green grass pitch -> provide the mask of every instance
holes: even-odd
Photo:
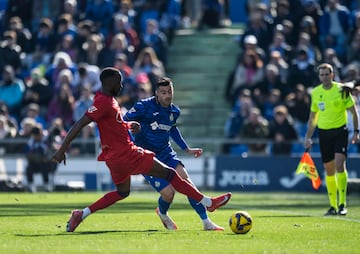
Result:
[[[172,253],[181,254],[202,253],[206,254],[213,253],[267,253],[310,253],[343,254],[360,253],[360,198],[358,194],[348,195],[348,216],[323,217],[323,213],[329,208],[326,194],[282,193],[257,193],[235,192],[227,206],[209,214],[212,220],[225,228],[225,232],[210,232],[202,230],[202,224],[196,213],[192,210],[185,197],[178,194],[169,212],[180,229],[176,231],[166,231],[155,213],[158,194],[152,191],[147,192],[132,192],[129,198],[90,216],[80,225],[74,233],[65,233],[65,226],[72,209],[83,208],[103,195],[103,193],[0,193],[0,253],[48,253],[88,253]],[[234,235],[228,225],[229,216],[238,209],[250,212],[254,222],[251,231],[244,235]],[[220,193],[205,192],[214,195]]]

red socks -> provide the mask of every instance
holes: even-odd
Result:
[[[89,206],[89,208],[91,211],[91,213],[93,213],[98,210],[103,209],[111,205],[124,198],[125,197],[119,196],[121,195],[117,192],[119,191],[113,191],[107,193],[101,198],[94,203]]]
[[[177,191],[195,200],[195,201],[200,202],[204,196],[203,194],[202,194],[188,182],[180,177],[176,171],[174,170],[173,169],[174,174],[172,173],[169,174],[169,181],[175,189]]]

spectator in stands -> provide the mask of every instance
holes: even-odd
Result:
[[[62,5],[62,1],[44,0],[35,0],[37,1],[33,1],[32,16],[32,24],[33,32],[37,28],[39,24],[41,19],[46,18],[52,19],[54,22],[59,15],[61,11]],[[26,10],[30,12],[30,9]]]
[[[71,85],[75,98],[79,98],[81,89],[85,86],[89,86],[91,90],[92,93],[95,93],[100,90],[101,86],[101,83],[99,77],[100,70],[98,66],[89,64],[84,62],[78,64],[78,67]]]
[[[50,122],[55,118],[61,117],[63,120],[66,131],[73,123],[73,114],[75,102],[75,99],[73,95],[69,84],[68,83],[64,83],[60,86],[59,90],[53,97],[49,104],[47,115],[47,121]]]
[[[273,35],[272,31],[269,27],[265,22],[264,18],[261,13],[257,12],[253,12],[255,13],[250,13],[250,17],[249,24],[245,29],[243,36],[245,39],[247,35],[251,34],[255,36],[257,40],[258,44],[259,47],[263,49],[266,53],[269,47],[270,42],[272,41],[272,37]],[[240,46],[241,46],[243,42],[241,40],[240,42]]]
[[[297,84],[294,92],[292,92],[286,96],[286,97],[284,101],[292,118],[294,122],[294,126],[297,132],[300,136],[304,136],[306,131],[308,116],[309,118],[310,102],[310,97],[308,93],[305,89],[304,85],[300,84]]]
[[[140,73],[146,73],[148,76],[151,82],[153,89],[154,91],[156,86],[156,85],[158,78],[159,78],[165,75],[165,71],[164,66],[161,60],[159,60],[153,48],[149,47],[146,47],[140,51],[139,55],[136,60],[134,66],[133,71],[135,76]]]
[[[9,114],[7,105],[3,102],[0,102],[0,116],[4,116],[6,118],[8,127],[10,128],[10,132],[12,137],[15,137],[18,133],[19,127],[18,122],[15,118],[10,115]]]
[[[27,107],[23,109],[23,118],[31,118],[35,119],[36,123],[41,125],[41,126],[45,131],[47,127],[47,123],[45,119],[45,118],[40,115],[40,108],[38,104],[34,103],[30,103]]]
[[[259,56],[261,59],[261,60],[265,61],[267,57],[266,58],[266,54],[264,50],[258,46],[258,42],[255,36],[251,34],[247,35],[246,35],[243,40],[243,46],[242,50],[244,51],[251,50],[255,51]]]
[[[89,109],[93,102],[94,94],[92,93],[91,86],[85,84],[81,86],[81,95],[79,99],[75,101],[75,104],[73,114],[73,118],[74,122],[78,121],[85,112]]]
[[[274,25],[282,24],[284,20],[289,20],[295,25],[299,24],[299,22],[303,14],[303,9],[299,0],[290,0],[292,1],[286,0],[277,0],[275,4],[275,9],[274,7],[275,14],[273,19],[274,21]],[[294,27],[295,30],[297,30],[297,27]]]
[[[232,138],[237,136],[240,132],[244,121],[250,114],[251,109],[254,107],[254,103],[251,97],[251,92],[249,89],[245,89],[243,90],[242,90],[237,99],[233,107],[230,115],[225,124],[225,137],[228,138]]]
[[[141,49],[143,49],[147,47],[152,47],[155,52],[158,59],[162,62],[165,67],[167,63],[168,44],[167,39],[165,34],[159,30],[159,28],[158,21],[154,19],[149,19],[146,23],[146,29],[145,33],[141,36]]]
[[[267,52],[270,54],[274,51],[278,51],[283,59],[286,61],[290,61],[288,60],[291,59],[292,55],[292,47],[286,42],[285,37],[282,33],[278,32],[276,32],[273,37],[273,41],[271,43]]]
[[[113,66],[121,72],[123,76],[124,80],[123,82],[133,82],[131,81],[133,78],[133,70],[131,66],[129,66],[126,55],[122,53],[116,55],[115,60]]]
[[[0,101],[4,102],[8,107],[9,113],[16,118],[20,117],[21,105],[22,101],[25,91],[25,86],[22,80],[15,77],[15,73],[13,67],[7,64],[4,68],[2,75],[2,80],[0,80]]]
[[[221,23],[221,8],[222,8],[221,4],[219,0],[202,0],[201,12],[202,14],[199,24],[198,29],[203,29],[205,25],[206,26],[210,28],[219,28]]]
[[[15,137],[17,133],[16,134],[16,129],[10,126],[9,123],[8,119],[5,115],[1,114],[0,115],[0,140],[7,139],[11,139]],[[1,144],[0,145],[0,154],[2,157],[5,153],[9,153],[13,152],[14,148],[14,144],[13,146],[12,142],[5,142]]]
[[[360,28],[360,10],[356,10],[352,15],[352,25],[349,30],[347,40],[347,44],[349,44],[353,41],[354,37]],[[359,6],[360,8],[360,5]]]
[[[321,53],[319,49],[313,43],[312,45],[311,39],[309,34],[305,32],[301,32],[299,35],[299,38],[296,47],[297,49],[301,49],[303,48],[307,50],[307,53],[309,61],[313,63],[319,62],[321,59]]]
[[[269,64],[273,64],[277,66],[279,71],[280,81],[281,83],[286,84],[287,84],[288,81],[289,65],[282,57],[280,53],[280,52],[276,51],[271,52],[270,57],[268,62]]]
[[[33,15],[32,9],[34,4],[33,2],[37,2],[38,1],[28,0],[23,0],[19,1],[11,0],[7,0],[5,1],[6,5],[6,8],[4,16],[4,24],[8,24],[11,18],[12,17],[16,17],[14,16],[20,17],[25,27],[31,27],[31,23],[33,18],[34,13]]]
[[[54,92],[57,93],[60,89],[61,86],[63,86],[63,84],[66,84],[71,88],[72,88],[73,80],[73,75],[70,69],[64,69],[60,71],[58,75],[57,81],[54,86]],[[73,94],[73,90],[71,89],[72,90],[72,92]]]
[[[310,37],[311,44],[312,44],[314,48],[315,48],[319,51],[321,51],[321,46],[318,34],[318,29],[313,17],[309,16],[304,16],[301,21],[300,23],[299,34],[303,33],[303,32],[308,34]],[[319,57],[315,60],[320,61]]]
[[[7,119],[4,115],[0,115],[0,140],[6,138],[11,138],[13,137],[11,131],[10,127],[9,127]],[[1,146],[2,148],[4,147],[2,146]]]
[[[93,21],[89,20],[81,20],[77,25],[77,33],[76,43],[77,51],[79,52],[83,51],[83,44],[88,41],[93,33],[95,33],[94,29],[94,25]]]
[[[28,68],[36,67],[39,65],[47,66],[51,63],[51,59],[55,50],[56,46],[56,39],[55,34],[53,28],[53,23],[51,19],[47,18],[42,18],[39,23],[35,30],[33,38],[33,43],[32,47],[33,51],[29,55],[29,59],[27,60],[28,64]]]
[[[176,29],[180,26],[181,20],[181,1],[175,0],[170,0],[165,3],[164,3],[161,11],[161,15],[159,24],[160,30],[164,32],[167,38],[168,44],[172,45],[175,34]]]
[[[22,106],[26,106],[32,103],[35,103],[39,105],[40,109],[40,115],[44,117],[46,114],[47,108],[50,101],[52,97],[52,90],[49,85],[47,80],[43,77],[40,69],[36,68],[31,71],[31,75],[30,77],[25,83],[26,86],[22,104]]]
[[[75,43],[75,39],[72,34],[67,34],[63,36],[60,42],[59,41],[57,47],[56,51],[59,51],[66,52],[70,57],[73,62],[78,62],[78,52]]]
[[[258,94],[254,94],[254,102],[255,100],[257,106],[259,107],[261,111],[263,116],[269,121],[271,121],[274,117],[274,108],[282,104],[282,100],[281,91],[278,89],[274,88],[270,90],[269,96],[267,96],[265,102],[261,101],[256,97],[260,96]]]
[[[353,36],[353,38],[350,44],[347,48],[346,46],[347,52],[347,61],[350,63],[354,63],[360,65],[360,28],[358,28]]]
[[[230,91],[231,96],[233,99],[233,103],[237,99],[241,91],[246,88],[251,90],[255,89],[258,84],[262,81],[264,77],[263,62],[260,58],[253,50],[248,50],[243,53],[239,59],[235,69],[234,78]]]
[[[351,63],[347,65],[342,69],[342,81],[347,82],[359,81],[360,79],[360,67],[359,65],[354,63]],[[357,90],[359,89],[355,89],[353,90]]]
[[[350,29],[350,22],[351,18],[350,13],[346,6],[340,4],[338,0],[328,0],[322,16],[319,21],[319,27],[320,41],[323,49],[328,48],[334,48],[339,58],[343,61],[345,60],[346,52],[345,53],[347,34]]]
[[[24,139],[28,140],[31,136],[31,132],[34,126],[35,127],[36,126],[36,122],[34,118],[26,117],[25,118],[21,120],[19,130],[16,135],[15,139],[19,140],[20,143],[14,143],[12,147],[12,152],[17,153],[23,153],[24,151],[24,145],[25,144],[21,143]]]
[[[112,1],[108,0],[95,0],[91,1],[87,1],[86,10],[85,9],[86,19],[92,20],[95,23],[96,29],[99,32],[105,37],[108,35],[109,30],[111,27],[112,18],[114,13],[114,7]]]
[[[135,9],[133,5],[132,0],[122,0],[117,10],[115,15],[117,14],[121,14],[127,17],[128,17],[128,21],[129,25],[137,31],[137,33],[140,31],[139,26],[136,21],[138,18],[138,13]]]
[[[308,56],[308,52],[307,48],[301,48],[297,49],[296,56],[293,60],[290,66],[289,71],[289,78],[288,82],[289,86],[293,89],[295,88],[296,84],[301,83],[307,88],[312,87],[315,82],[317,79],[316,75],[314,73],[315,66],[314,62],[311,61]]]
[[[100,34],[94,33],[89,36],[87,40],[82,46],[82,50],[80,51],[78,61],[81,62],[86,62],[89,64],[94,65],[98,65],[100,51],[102,50],[104,45],[103,44],[102,38]]]
[[[334,49],[330,48],[324,49],[322,61],[330,64],[333,66],[334,74],[334,80],[337,81],[341,81],[341,77],[343,66],[344,68],[343,64],[338,57]]]
[[[257,100],[258,101],[265,102],[266,98],[270,95],[270,91],[274,89],[279,89],[282,97],[286,95],[288,93],[288,89],[287,84],[281,83],[280,74],[278,67],[274,64],[267,64],[265,67],[265,76],[263,80],[258,84],[254,90],[254,95],[256,96]]]
[[[262,117],[261,112],[258,108],[255,107],[251,109],[250,114],[245,120],[240,131],[240,142],[242,138],[247,139],[252,139],[255,141],[261,139],[267,139],[269,134],[269,125],[266,119]],[[266,150],[267,146],[266,142],[262,143],[263,142],[257,142],[253,143],[245,143],[248,147],[248,151],[250,155],[265,155],[267,151]]]
[[[58,88],[55,87],[58,82],[59,82],[58,78],[61,71],[65,70],[69,70],[73,75],[75,72],[77,67],[75,63],[73,63],[69,55],[65,52],[57,52],[54,57],[52,64],[48,67],[45,73],[45,77],[49,82],[50,88],[51,86],[54,91]]]
[[[140,42],[140,40],[138,34],[138,33],[131,25],[129,21],[129,17],[124,14],[117,13],[114,17],[113,26],[111,32],[111,34],[109,34],[110,39],[107,39],[107,41],[112,41],[112,37],[117,34],[120,33],[124,34],[126,38],[128,46],[127,49],[129,52],[133,52],[136,56],[139,50]]]
[[[73,21],[77,24],[80,20],[84,19],[84,14],[82,13],[81,12],[77,5],[77,0],[65,0],[63,4],[63,12],[60,14],[67,14],[71,15]]]
[[[65,36],[70,35],[74,38],[78,37],[77,36],[77,28],[73,22],[72,16],[69,14],[61,14],[57,20],[57,24],[56,37],[57,45],[59,45]]]
[[[270,121],[269,128],[269,138],[273,141],[271,152],[274,155],[290,155],[292,150],[292,142],[297,141],[298,135],[296,131],[291,118],[285,105],[280,105],[274,108],[274,118]]]
[[[29,53],[30,53],[31,49],[31,47],[32,35],[28,28],[24,27],[24,26],[20,17],[16,16],[10,18],[9,23],[9,29],[10,31],[14,31],[16,34],[16,40],[17,44],[21,47],[22,52]]]
[[[319,30],[319,22],[320,18],[323,14],[323,12],[317,0],[304,0],[303,2],[302,0],[304,14],[302,15],[305,16],[310,16],[313,20],[315,24],[317,31]],[[319,40],[319,38],[316,39]]]
[[[137,89],[136,88],[137,97],[136,95],[137,100],[148,98],[154,95],[154,91],[152,90],[152,86],[150,81],[147,75],[141,74],[140,74],[136,77]]]
[[[27,160],[26,173],[27,182],[29,190],[34,193],[37,191],[36,185],[34,183],[34,177],[33,177],[35,173],[41,173],[46,192],[47,191],[53,191],[53,187],[49,181],[49,165],[48,150],[49,148],[46,141],[46,135],[43,129],[40,125],[37,125],[32,128],[31,132],[31,136],[27,143],[25,151],[26,156]]]
[[[281,24],[276,25],[275,28],[274,33],[280,33],[284,35],[286,43],[292,47],[293,48],[295,47],[298,39],[298,32],[295,28],[293,22],[287,19],[284,19]]]
[[[115,59],[116,55],[119,54],[125,54],[127,57],[128,64],[132,66],[135,60],[135,55],[134,48],[128,45],[128,42],[124,33],[117,33],[112,39],[111,45],[108,47],[104,47],[100,52],[98,58],[98,65],[101,69],[102,68],[109,66],[113,66]]]
[[[16,73],[20,72],[21,66],[21,61],[20,57],[21,51],[21,47],[16,43],[17,38],[16,33],[13,31],[5,31],[3,35],[4,39],[4,40],[0,42],[0,72],[2,73],[6,65],[10,65],[14,70]]]

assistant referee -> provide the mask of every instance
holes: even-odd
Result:
[[[306,135],[305,134],[304,148],[309,149],[312,144],[311,138],[317,126],[318,130],[320,150],[322,160],[326,173],[326,184],[330,207],[324,216],[335,215],[347,215],[346,203],[347,177],[346,162],[348,143],[347,114],[348,110],[352,115],[352,120],[354,129],[354,133],[351,140],[352,143],[356,143],[359,139],[358,113],[356,107],[355,100],[347,90],[343,84],[334,81],[334,76],[333,67],[327,63],[323,63],[318,66],[317,70],[319,78],[322,83],[314,88],[311,93],[311,106]]]

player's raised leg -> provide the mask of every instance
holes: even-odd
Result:
[[[225,205],[229,201],[231,197],[231,193],[229,192],[224,194],[217,197],[211,198],[205,195],[198,191],[195,187],[185,180],[181,178],[177,172],[174,169],[167,166],[158,160],[159,159],[154,158],[154,165],[147,174],[165,179],[175,188],[175,190],[195,200],[205,206],[208,211],[213,212],[218,208]]]

